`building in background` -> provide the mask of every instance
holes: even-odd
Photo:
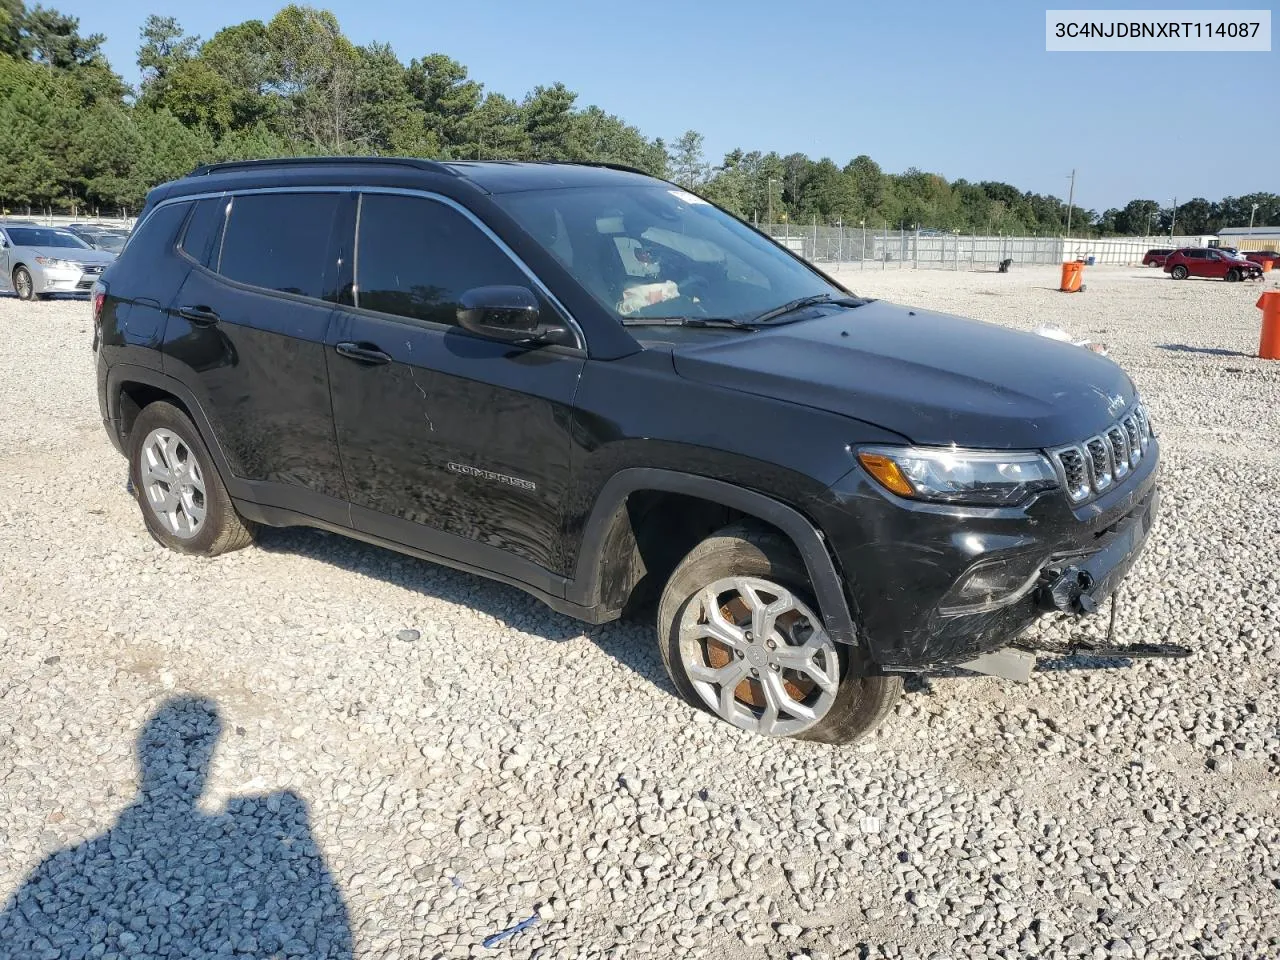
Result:
[[[1220,229],[1218,233],[1221,246],[1234,246],[1241,251],[1262,250],[1280,250],[1280,226],[1255,225],[1251,228],[1245,227],[1229,227]]]

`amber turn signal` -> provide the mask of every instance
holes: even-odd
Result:
[[[915,491],[895,461],[884,455],[868,452],[859,452],[857,456],[860,463],[871,475],[887,489],[896,494],[909,497],[914,496]]]

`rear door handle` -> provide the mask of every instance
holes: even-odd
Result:
[[[218,313],[208,307],[200,306],[183,306],[177,311],[181,317],[196,325],[207,326],[218,323],[220,319]]]
[[[347,341],[336,344],[335,349],[339,355],[358,362],[371,365],[380,365],[389,363],[393,360],[390,355],[373,345]]]

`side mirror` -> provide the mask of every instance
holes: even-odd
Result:
[[[522,286],[495,285],[472,288],[462,294],[457,312],[458,324],[465,329],[480,336],[511,343],[530,344],[545,341],[564,329],[558,322],[546,322],[541,316],[538,302],[532,291]]]

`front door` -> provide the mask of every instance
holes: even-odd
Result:
[[[342,223],[349,223],[356,199],[351,193],[250,193],[200,201],[181,240],[183,252],[193,264],[171,307],[163,345],[165,369],[196,391],[236,477],[249,482],[252,500],[344,524],[349,520],[344,481],[334,433],[324,342],[343,270]]]
[[[359,201],[354,305],[338,308],[328,339],[328,358],[337,436],[357,529],[555,592],[556,578],[567,571],[561,541],[562,506],[569,482],[571,407],[585,359],[580,351],[557,347],[523,348],[480,338],[462,331],[455,322],[460,294],[473,287],[510,284],[532,287],[527,275],[472,220],[449,204],[424,197],[368,192]]]

